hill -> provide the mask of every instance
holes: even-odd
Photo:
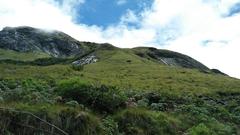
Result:
[[[12,28],[8,27],[0,31],[0,107],[1,105],[0,133],[29,134],[37,133],[50,134],[49,132],[53,132],[56,134],[100,134],[111,134],[115,135],[122,134],[158,135],[165,134],[190,134],[194,135],[207,134],[240,134],[239,128],[240,122],[239,110],[240,100],[240,80],[229,77],[217,69],[212,70],[190,57],[176,52],[148,47],[126,48],[119,48],[107,43],[101,44],[77,41],[68,35],[58,31],[46,31],[28,27],[20,27]]]
[[[117,48],[109,44],[99,44],[83,42],[79,42],[66,34],[62,32],[56,31],[46,31],[29,27],[17,27],[13,28],[9,27],[5,27],[0,33],[0,48],[2,49],[15,51],[17,54],[22,53],[26,54],[27,53],[34,53],[36,58],[40,58],[44,56],[48,57],[46,56],[58,58],[75,57],[80,57],[87,54],[95,52],[99,50],[107,50],[111,51],[116,49],[124,51],[123,49]],[[166,50],[159,50],[155,48],[150,48],[138,47],[140,48],[128,49],[133,51],[132,52],[128,51],[130,53],[136,54],[137,56],[163,64],[172,66],[176,66],[188,68],[195,68],[204,71],[210,70],[207,67],[195,60],[185,55],[178,53]],[[39,57],[36,55],[40,55]]]

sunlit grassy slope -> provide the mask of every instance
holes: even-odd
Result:
[[[74,58],[62,59],[58,62],[57,58],[50,59],[46,54],[25,53],[25,54],[12,51],[0,50],[0,110],[0,130],[0,134],[17,133],[30,135],[36,133],[45,134],[37,128],[52,129],[41,125],[39,120],[22,112],[29,112],[53,124],[68,133],[74,135],[80,134],[87,135],[161,135],[180,135],[184,134],[195,135],[223,135],[240,134],[239,126],[240,120],[239,112],[240,80],[223,75],[197,69],[183,68],[176,66],[168,66],[148,56],[141,57],[136,54],[134,49],[123,49],[108,47],[99,48],[99,49],[92,53],[97,56],[98,60],[96,63],[85,65],[81,71],[77,70],[72,67],[71,62],[80,58]],[[37,129],[35,129],[16,124],[27,123]],[[52,61],[45,64],[40,63],[45,61]],[[30,62],[37,59],[39,63]],[[145,52],[144,47],[139,50]],[[10,58],[10,62],[5,60]]]
[[[52,80],[56,81],[67,78],[76,77],[95,83],[111,85],[116,86],[125,90],[155,91],[173,92],[181,94],[188,93],[206,93],[220,91],[236,91],[240,89],[240,80],[229,77],[212,73],[203,73],[195,69],[189,69],[170,66],[167,66],[149,59],[142,58],[132,53],[132,50],[126,49],[114,49],[110,51],[108,50],[100,50],[95,53],[99,58],[99,62],[87,65],[86,65],[82,71],[77,71],[73,70],[69,64],[61,64],[45,66],[39,66],[4,64],[0,64],[0,72],[1,70],[0,78],[10,78],[14,79],[31,78],[36,78],[46,80]],[[27,60],[28,59],[27,55],[25,56]]]
[[[23,53],[10,50],[0,49],[0,60],[8,59],[17,60],[26,61],[30,61],[41,58],[46,58],[50,57],[49,55],[45,53],[35,52]]]

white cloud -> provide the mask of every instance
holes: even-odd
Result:
[[[179,18],[177,21],[181,23],[180,29],[176,29],[178,33],[180,31],[181,35],[176,37],[169,43],[164,48],[184,53],[191,56],[196,59],[200,61],[206,65],[211,68],[217,68],[230,75],[236,77],[240,78],[240,62],[237,60],[240,56],[240,54],[235,51],[240,49],[240,46],[238,45],[240,36],[240,27],[237,26],[240,24],[240,14],[232,17],[223,17],[221,16],[227,12],[231,6],[240,1],[231,2],[222,0],[216,7],[215,3],[205,3],[201,1],[196,0],[191,2],[188,0],[182,0],[183,4],[178,3],[179,6],[176,13],[167,15],[162,18],[168,18],[167,21],[170,21],[175,17]],[[215,41],[203,47],[202,42],[205,40],[210,40]],[[160,0],[155,3],[167,8],[171,7],[167,5],[161,5],[164,0]],[[150,13],[156,16],[161,16],[161,13],[159,13],[157,11]],[[218,41],[226,41],[223,43]],[[149,21],[151,23],[151,17]],[[179,7],[183,6],[182,9]],[[169,24],[168,22],[164,25]]]
[[[123,5],[127,3],[127,0],[117,0],[117,5]]]
[[[121,22],[119,23],[125,23],[123,24],[128,23],[138,23],[138,21],[140,21],[136,14],[131,10],[127,10],[127,13],[121,17]]]
[[[74,12],[72,9],[76,3],[80,4],[85,1],[79,0],[65,0],[60,4],[53,0],[21,0],[17,1],[13,0],[0,0],[0,29],[6,26],[30,26],[38,28],[49,29],[54,29],[62,31],[80,40],[89,41],[93,41],[102,42],[101,33],[101,28],[94,26],[89,26],[82,24],[74,24]]]
[[[63,11],[69,13],[67,14],[71,14],[73,17],[77,16],[77,14],[75,10],[74,9],[79,6],[85,2],[85,0],[63,0],[62,3],[59,4],[59,7],[60,5]]]
[[[217,68],[232,76],[240,78],[240,62],[238,62],[238,58],[240,58],[240,53],[236,52],[240,49],[239,42],[240,44],[240,13],[230,17],[226,17],[230,8],[235,4],[240,2],[240,0],[159,0],[155,0],[151,8],[146,9],[142,12],[137,14],[130,10],[124,15],[122,17],[119,24],[109,26],[104,29],[97,26],[90,26],[83,24],[76,24],[74,20],[77,14],[74,10],[76,6],[83,4],[85,0],[65,0],[61,3],[51,0],[0,0],[0,29],[6,26],[17,26],[26,25],[39,28],[52,29],[56,29],[66,33],[81,41],[104,42],[108,42],[121,47],[152,46],[177,51],[188,55],[196,59],[211,68]],[[134,23],[138,26],[136,27],[129,26],[129,23]],[[204,41],[211,41],[204,45],[203,46]],[[125,1],[118,0],[120,3]]]

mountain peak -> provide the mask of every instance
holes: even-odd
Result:
[[[0,48],[12,50],[19,52],[43,52],[55,57],[62,57],[80,54],[83,54],[82,50],[85,50],[81,48],[83,47],[80,43],[80,42],[74,39],[68,35],[62,32],[56,31],[51,31],[51,32],[26,26],[23,26],[19,27],[6,27],[1,31],[0,32]]]

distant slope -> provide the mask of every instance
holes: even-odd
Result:
[[[76,60],[84,61],[80,59],[89,55],[93,55],[97,54],[98,60],[105,60],[106,56],[100,52],[108,54],[108,57],[111,57],[111,54],[114,54],[116,50],[124,53],[128,53],[130,56],[140,60],[147,61],[151,61],[155,63],[170,66],[186,68],[197,69],[202,72],[209,73],[211,72],[224,75],[221,71],[217,72],[214,69],[213,71],[201,63],[186,55],[171,51],[166,50],[162,50],[150,47],[139,47],[131,49],[121,49],[114,46],[110,44],[100,44],[88,42],[80,42],[66,34],[62,32],[56,31],[46,31],[39,29],[23,26],[25,27],[7,27],[0,31],[0,60],[6,59],[21,60],[35,60],[41,58],[53,57],[54,58],[74,58],[72,62]],[[125,57],[123,55],[118,57]],[[124,61],[127,61],[126,57]],[[113,63],[114,61],[109,62]]]

